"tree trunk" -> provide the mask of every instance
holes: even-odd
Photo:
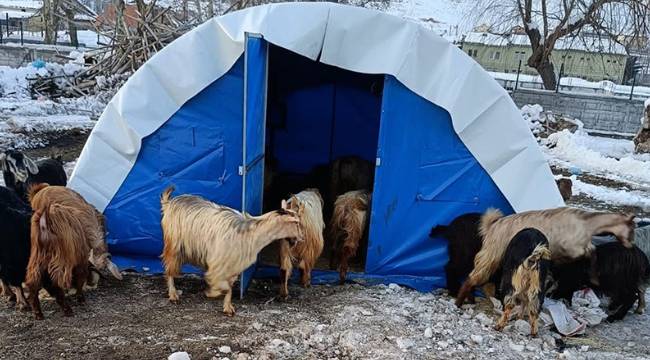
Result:
[[[71,9],[65,9],[65,13],[68,24],[68,29],[70,40],[71,45],[77,47],[79,46],[77,32],[77,27],[75,22],[74,21],[75,12]]]
[[[208,18],[211,18],[215,16],[214,1],[212,0],[207,0],[208,2]]]
[[[189,0],[182,0],[182,9],[183,19],[186,23],[187,22],[189,18],[188,1]]]
[[[56,14],[58,10],[58,0],[45,0],[43,3],[42,18],[43,16],[43,25],[45,33],[44,36],[44,42],[47,44],[55,44],[57,39],[58,18]]]
[[[124,0],[114,0],[113,2],[115,9],[115,35],[119,38],[120,36],[125,34],[124,13],[125,5]]]
[[[555,72],[553,64],[547,59],[543,59],[541,64],[538,64],[535,68],[540,75],[542,79],[543,83],[545,89],[550,90],[555,90],[557,85],[557,81]]]
[[[200,0],[195,0],[195,4],[197,13],[197,18],[199,23],[202,23],[203,21],[202,11],[201,8],[201,4]]]

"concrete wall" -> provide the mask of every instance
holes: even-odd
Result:
[[[30,46],[26,44],[24,47],[8,45],[0,45],[0,66],[18,67],[27,65],[37,59],[41,59],[47,62],[65,63],[69,60],[67,59],[56,56],[57,54],[65,56],[69,55],[71,48],[65,47],[50,48],[42,46]]]
[[[629,100],[625,98],[578,94],[560,93],[538,90],[527,90],[519,89],[511,94],[518,107],[528,104],[539,104],[546,110],[559,114],[564,114],[582,121],[586,129],[631,134],[635,134],[641,127],[641,119],[643,115],[643,101],[637,100]]]

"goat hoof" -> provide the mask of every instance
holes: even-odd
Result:
[[[223,311],[225,315],[229,317],[233,317],[235,315],[235,311],[234,307],[230,306],[232,307],[226,308],[225,307]]]
[[[44,317],[42,313],[37,313],[39,314],[35,314],[34,316],[36,320],[44,320]]]

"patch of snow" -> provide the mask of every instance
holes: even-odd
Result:
[[[590,173],[597,174],[609,179],[646,184],[650,184],[650,162],[641,157],[636,157],[632,154],[627,152],[630,146],[621,146],[620,142],[609,141],[593,142],[585,132],[579,131],[573,134],[567,130],[550,135],[543,144],[547,146],[543,149],[551,158],[551,163],[567,168],[573,166]],[[607,156],[616,154],[619,158]]]
[[[621,189],[615,189],[591,184],[578,180],[574,176],[572,177],[573,191],[577,194],[583,194],[589,197],[612,205],[637,206],[645,210],[650,210],[650,199],[646,193],[639,191],[629,191]]]

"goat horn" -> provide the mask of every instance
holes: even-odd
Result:
[[[111,261],[107,259],[107,267],[110,272],[116,279],[121,280],[123,279],[118,267]]]

